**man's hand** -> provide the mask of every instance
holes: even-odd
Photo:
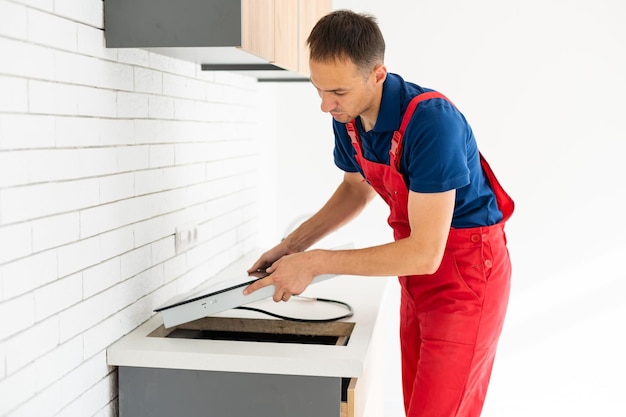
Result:
[[[288,301],[292,295],[297,295],[303,292],[312,281],[315,276],[313,258],[312,252],[302,252],[283,256],[265,270],[270,275],[256,281],[247,287],[244,291],[245,296],[259,289],[269,285],[275,285],[275,292],[272,299],[276,302],[283,301]]]
[[[260,272],[265,272],[272,264],[283,256],[289,253],[287,248],[285,244],[282,242],[273,248],[262,254],[259,258],[246,272],[250,275],[256,274]]]

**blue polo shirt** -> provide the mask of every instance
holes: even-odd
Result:
[[[447,100],[436,98],[421,102],[417,107],[404,135],[400,170],[410,191],[432,193],[457,189],[455,208],[452,223],[453,228],[465,228],[491,225],[499,222],[503,217],[496,203],[495,196],[481,167],[476,141],[471,128],[463,115]],[[380,109],[374,128],[368,132],[364,132],[360,119],[355,120],[362,143],[363,156],[371,161],[389,165],[389,153],[393,132],[399,128],[406,107],[414,96],[430,90],[403,80],[399,75],[388,73],[384,85]],[[363,173],[354,156],[355,152],[344,123],[333,120],[335,139],[334,159],[336,165],[344,171]]]

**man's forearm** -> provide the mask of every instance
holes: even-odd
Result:
[[[325,205],[314,215],[286,237],[284,243],[289,249],[290,253],[300,252],[305,250],[318,241],[330,233],[338,229],[349,222],[360,213],[375,194],[371,189],[367,183],[353,183],[344,181],[339,185],[337,189]]]
[[[408,238],[381,245],[361,249],[345,250],[313,250],[307,253],[310,257],[310,263],[315,275],[328,274],[372,276],[397,276],[431,274],[437,270],[442,256],[442,252],[437,253],[432,247],[413,242]]]

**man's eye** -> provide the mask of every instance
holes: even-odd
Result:
[[[342,91],[337,91],[336,90],[335,95],[340,96],[342,96],[346,94],[346,92]]]

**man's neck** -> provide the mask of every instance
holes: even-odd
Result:
[[[364,115],[361,115],[360,118],[361,124],[365,132],[367,132],[373,129],[374,126],[377,119],[371,120]]]
[[[379,98],[373,102],[377,103],[365,112],[360,115],[361,124],[365,132],[372,130],[375,126],[380,106],[380,98]]]
[[[361,124],[365,132],[372,130],[375,126],[379,111],[382,98],[382,85],[377,89],[374,100],[372,101],[372,105],[366,111],[360,115]]]

